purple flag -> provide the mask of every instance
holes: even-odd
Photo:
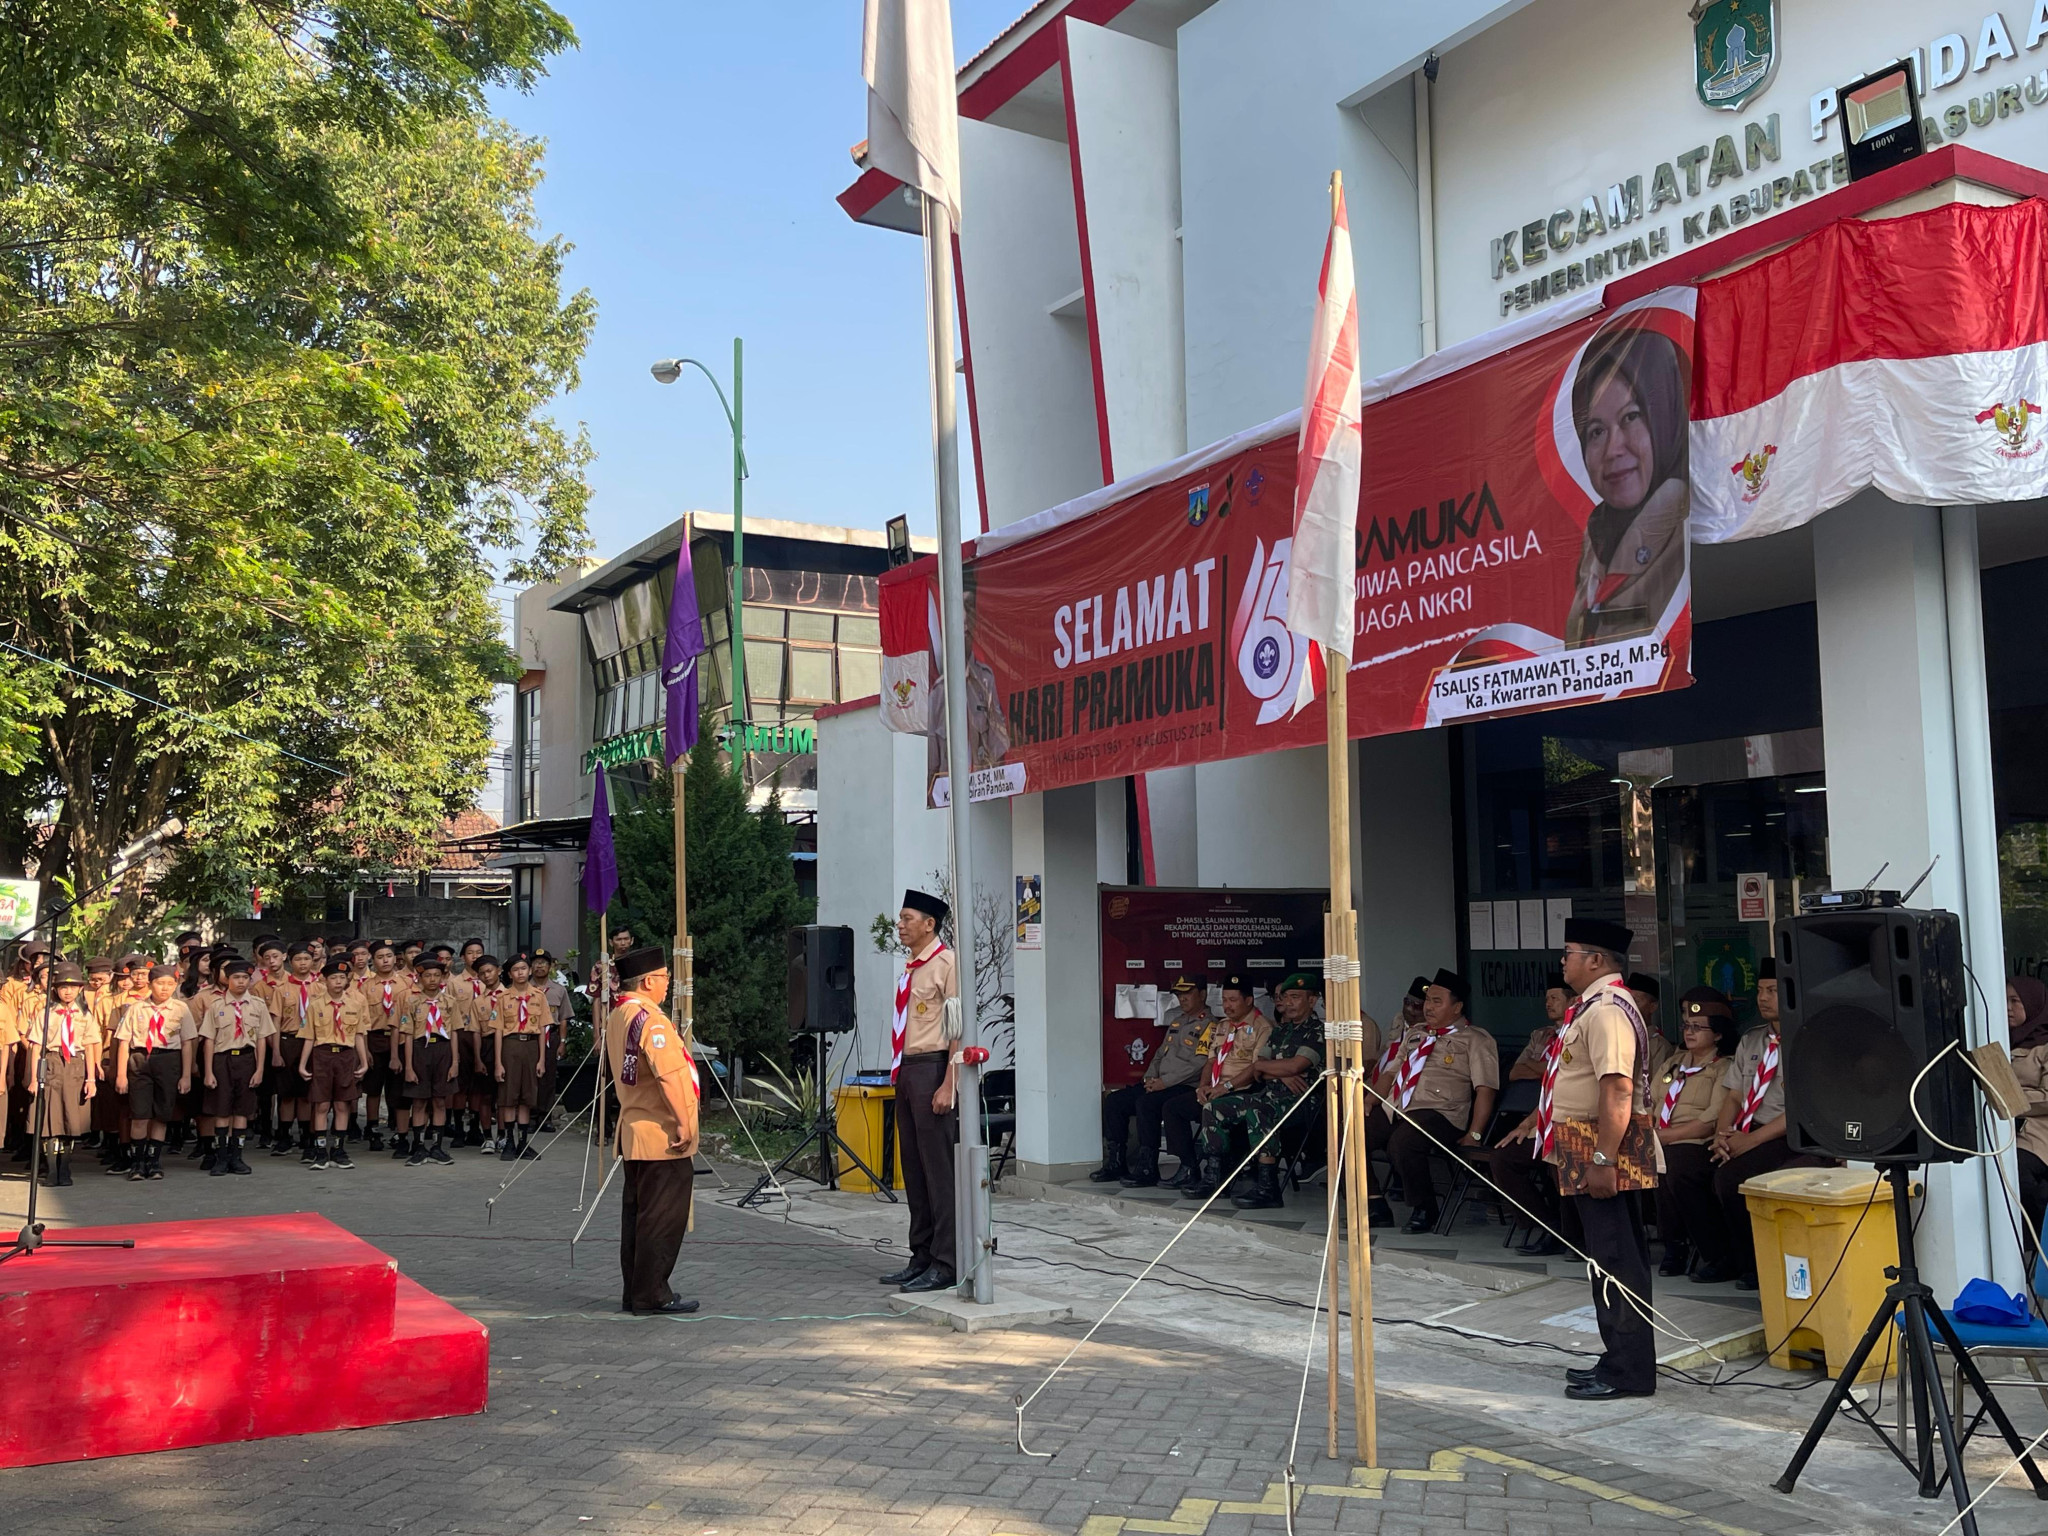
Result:
[[[665,759],[671,766],[693,749],[699,734],[699,696],[698,659],[704,652],[703,627],[695,590],[687,526],[679,549],[663,654],[662,673],[666,696]]]
[[[612,830],[612,824],[604,769],[600,764],[596,771],[596,785],[587,842],[583,887],[587,909],[600,914],[607,910],[620,885]]]

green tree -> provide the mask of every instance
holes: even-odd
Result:
[[[550,571],[583,547],[586,447],[538,413],[575,375],[594,314],[588,295],[561,296],[562,243],[540,237],[532,204],[541,147],[481,112],[487,87],[528,84],[571,35],[557,13],[533,0],[373,0],[315,5],[263,0],[198,0],[172,8],[139,0],[52,0],[17,7],[22,25],[0,50],[0,291],[0,775],[0,868],[36,853],[46,874],[90,887],[120,844],[175,812],[191,830],[153,902],[216,902],[316,883],[325,870],[420,868],[442,817],[470,802],[484,778],[490,690],[515,674],[489,592],[502,556],[508,580]],[[103,935],[150,917],[131,887],[95,921]],[[31,820],[55,805],[54,826],[32,843]]]
[[[696,1033],[723,1052],[787,1064],[786,930],[814,918],[814,904],[799,893],[790,857],[793,841],[778,798],[754,812],[707,729],[688,758],[685,783],[689,914],[694,949]],[[664,773],[633,813],[618,818],[614,826],[621,890],[609,914],[613,921],[626,921],[643,941],[668,945],[674,932],[673,798],[668,775]]]

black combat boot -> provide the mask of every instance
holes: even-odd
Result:
[[[1126,1171],[1125,1146],[1120,1142],[1113,1143],[1105,1139],[1103,1144],[1104,1160],[1102,1166],[1088,1174],[1089,1182],[1104,1183],[1116,1182],[1122,1178]]]
[[[1203,1157],[1200,1161],[1198,1178],[1194,1185],[1183,1189],[1183,1198],[1194,1200],[1205,1200],[1216,1193],[1223,1184],[1224,1178],[1221,1160],[1213,1157]]]
[[[1285,1203],[1279,1179],[1279,1167],[1277,1163],[1260,1161],[1254,1166],[1253,1187],[1250,1193],[1234,1197],[1233,1204],[1238,1208],[1248,1210],[1282,1208]]]
[[[1124,1188],[1145,1188],[1157,1186],[1159,1182],[1158,1153],[1156,1148],[1141,1148],[1136,1157],[1131,1160],[1129,1170],[1119,1181]]]

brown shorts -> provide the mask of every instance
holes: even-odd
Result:
[[[495,1084],[498,1109],[537,1107],[539,1100],[539,1068],[541,1043],[538,1035],[506,1035],[501,1037],[505,1077]]]
[[[402,1079],[395,1083],[389,1065],[392,1042],[392,1030],[378,1029],[368,1032],[365,1042],[369,1058],[368,1069],[361,1074],[360,1091],[367,1095],[381,1094],[388,1088],[395,1089],[402,1085]]]
[[[301,1035],[295,1034],[281,1035],[276,1039],[283,1065],[271,1065],[267,1080],[276,1090],[281,1102],[300,1102],[307,1100],[309,1089],[305,1079],[300,1076],[298,1069],[299,1058],[303,1043]]]
[[[480,1095],[495,1099],[496,1085],[491,1069],[490,1047],[487,1038],[478,1031],[458,1031],[456,1037],[458,1064],[457,1091],[465,1094]]]
[[[449,1068],[454,1059],[454,1045],[450,1040],[422,1038],[414,1039],[411,1046],[412,1064],[416,1082],[401,1082],[404,1098],[409,1101],[446,1100],[453,1096],[460,1084],[449,1081]]]
[[[249,1117],[255,1113],[257,1095],[252,1085],[261,1046],[225,1052],[216,1050],[212,1060],[214,1087],[204,1087],[205,1074],[203,1070],[196,1073],[202,1087],[202,1113],[215,1118]]]
[[[179,1083],[183,1068],[181,1050],[175,1047],[155,1050],[131,1050],[128,1061],[127,1114],[131,1120],[172,1122],[178,1118]]]
[[[307,1062],[312,1075],[310,1084],[304,1091],[314,1106],[337,1103],[352,1105],[357,1095],[357,1053],[354,1046],[315,1045]]]
[[[43,1116],[42,1131],[45,1136],[73,1137],[86,1135],[93,1129],[91,1104],[83,1097],[90,1066],[84,1054],[76,1054],[67,1060],[58,1051],[44,1051],[39,1062],[38,1094],[35,1112]]]

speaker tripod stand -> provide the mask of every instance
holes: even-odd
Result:
[[[768,1190],[779,1183],[780,1178],[810,1147],[816,1147],[822,1177],[817,1181],[825,1188],[837,1190],[838,1154],[844,1154],[892,1204],[898,1200],[888,1181],[877,1175],[837,1133],[832,1106],[825,1091],[829,1036],[813,1036],[812,1073],[816,1107],[813,1120],[803,1139],[771,1169],[767,1171],[737,1203],[740,1208],[750,1208],[765,1198]]]
[[[1849,1358],[1775,1488],[1789,1494],[1838,1410],[1846,1410],[1871,1428],[1885,1446],[1918,1478],[1921,1498],[1936,1498],[1945,1479],[1958,1508],[1963,1536],[1978,1536],[1953,1415],[1935,1359],[1934,1341],[1938,1337],[2025,1470],[2038,1499],[2048,1499],[2048,1485],[2019,1434],[1917,1270],[1909,1195],[1910,1165],[1892,1163],[1883,1172],[1893,1189],[1893,1206],[1900,1256],[1898,1268],[1885,1271],[1893,1280],[1874,1318]],[[1911,1412],[1913,1456],[1850,1394],[1864,1363],[1900,1314],[1901,1393]],[[1946,1472],[1936,1475],[1932,1440],[1939,1436]]]

